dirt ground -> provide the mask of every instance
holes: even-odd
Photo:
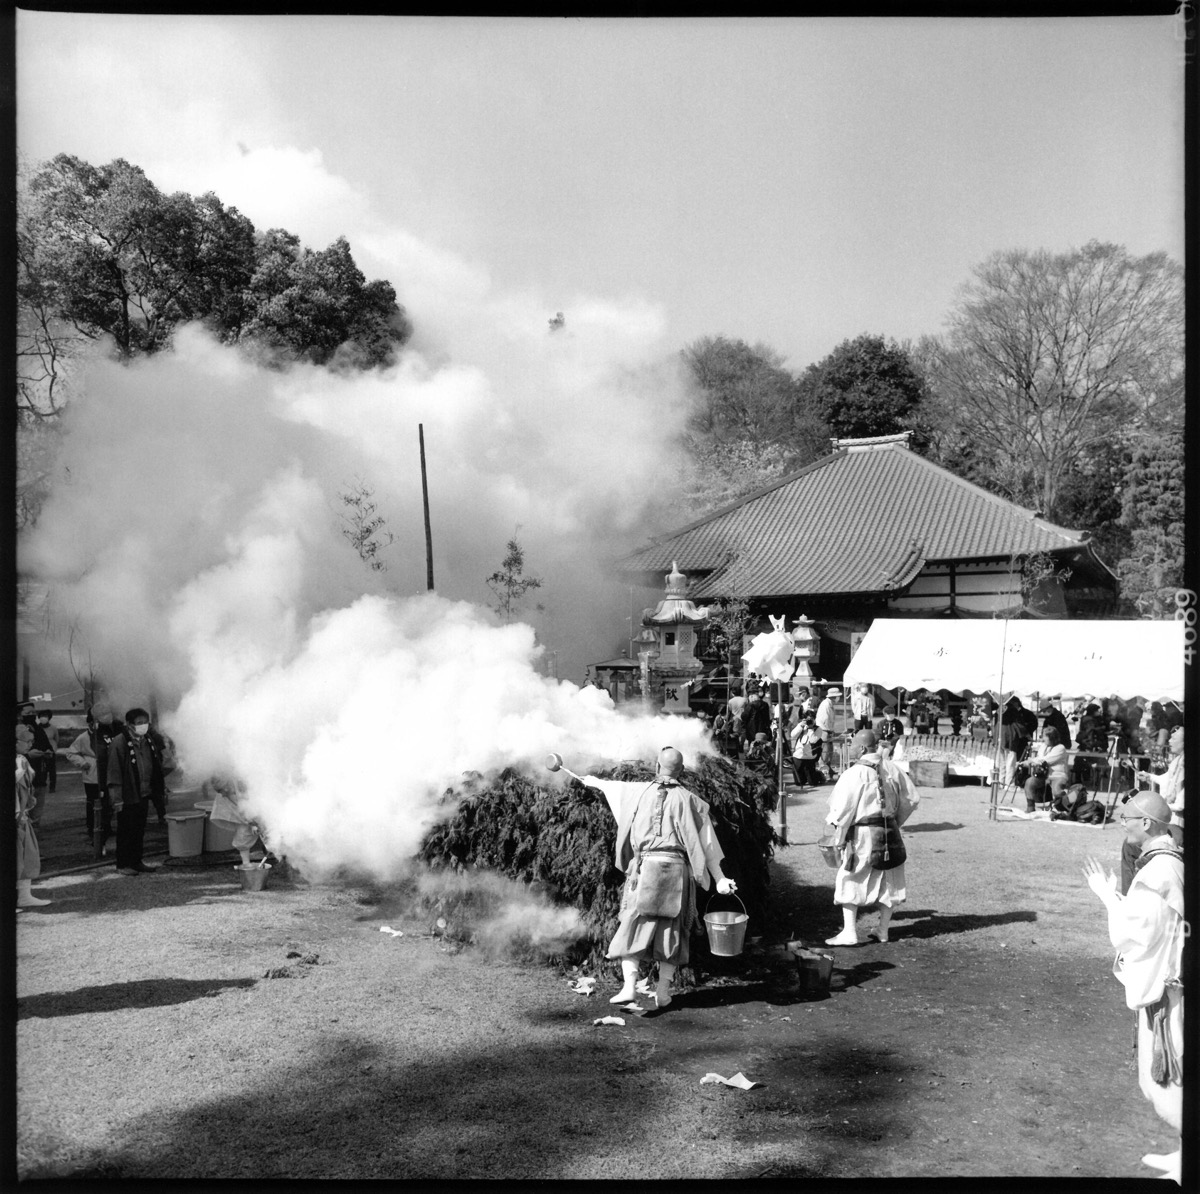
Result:
[[[53,904],[17,915],[18,1174],[22,1177],[184,1178],[797,1178],[979,1176],[1153,1177],[1138,1158],[1176,1146],[1139,1092],[1131,1063],[1132,1020],[1113,975],[1103,910],[1080,875],[1085,855],[1119,866],[1120,830],[987,819],[986,788],[921,789],[922,803],[906,829],[908,904],[895,915],[891,943],[837,949],[831,995],[810,1002],[787,988],[772,944],[793,937],[817,944],[840,927],[828,871],[815,847],[828,788],[789,798],[789,842],[774,863],[777,924],[750,927],[762,942],[656,1014],[625,1014],[624,1027],[596,1026],[614,986],[583,998],[552,968],[488,961],[472,949],[453,954],[385,893],[275,881],[263,893],[243,893],[228,857],[127,879],[107,867],[62,874],[34,886]],[[87,861],[78,777],[63,777],[43,831],[47,871]],[[741,1072],[760,1085],[749,1092],[700,1082],[704,1074]],[[190,807],[195,793],[178,794],[171,807]]]

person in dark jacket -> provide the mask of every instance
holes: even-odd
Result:
[[[123,731],[124,723],[116,717],[111,706],[101,700],[94,709],[93,751],[96,759],[96,780],[99,798],[99,821],[93,816],[93,858],[100,859],[106,851],[108,839],[113,838],[113,811],[107,789],[107,773],[110,745]]]
[[[1001,718],[1001,744],[1005,752],[1004,783],[1009,786],[1015,784],[1017,763],[1025,753],[1038,728],[1036,715],[1025,709],[1019,698],[1014,695],[1007,702]]]
[[[150,719],[147,710],[134,708],[126,713],[124,730],[109,744],[106,781],[112,808],[117,818],[116,864],[119,873],[126,875],[155,872],[158,868],[145,864],[142,855],[148,804],[165,795],[165,781],[161,750],[150,734]]]
[[[1108,744],[1108,737],[1104,719],[1099,703],[1091,702],[1086,707],[1080,721],[1076,744],[1079,751],[1106,753]],[[1100,760],[1076,757],[1074,775],[1075,781],[1095,788],[1099,782],[1098,778],[1104,771],[1107,765]]]
[[[57,746],[57,732],[50,729],[48,711],[40,711],[32,717],[32,707],[28,707],[22,719],[32,735],[32,746],[24,752],[33,769],[33,803],[28,813],[29,822],[37,829],[44,811],[48,791],[53,790],[52,779],[56,775],[55,754]]]
[[[1072,744],[1072,740],[1067,721],[1061,710],[1052,704],[1050,700],[1042,700],[1039,710],[1044,719],[1042,728],[1053,727],[1058,733],[1061,744],[1069,750]]]
[[[748,751],[751,744],[755,742],[757,734],[762,733],[769,738],[771,734],[771,713],[770,708],[763,699],[761,692],[756,689],[751,691],[740,719],[741,737],[744,750]]]
[[[57,786],[57,752],[59,744],[58,729],[51,724],[53,715],[49,709],[41,709],[36,712],[35,733],[35,742],[40,742],[43,736],[49,749],[46,761],[48,783],[47,788],[48,794],[54,794]]]

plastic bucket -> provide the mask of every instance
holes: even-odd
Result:
[[[174,857],[192,857],[202,855],[203,849],[206,814],[200,811],[184,811],[166,814],[168,833],[169,854]]]
[[[703,917],[711,951],[714,955],[725,956],[736,956],[742,954],[748,919],[743,906],[742,912],[709,912]],[[741,905],[741,900],[735,897]]]
[[[243,890],[254,892],[261,891],[265,888],[271,868],[271,864],[252,864],[248,866],[239,863],[234,869],[238,872]]]
[[[236,827],[224,822],[219,824],[212,821],[211,814],[215,802],[210,800],[196,802],[194,807],[205,812],[206,816],[204,835],[204,852],[209,853],[226,852],[233,849],[233,842],[236,831]]]

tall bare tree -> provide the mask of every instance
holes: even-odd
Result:
[[[974,279],[962,288],[942,342],[921,344],[926,367],[943,411],[984,459],[1012,499],[1040,508],[1049,519],[1058,513],[1061,481],[1116,429],[1155,419],[1159,405],[1177,402],[1183,367],[1183,270],[1163,252],[1134,258],[1121,246],[1092,242],[1064,253],[1009,251],[996,253],[974,269]]]

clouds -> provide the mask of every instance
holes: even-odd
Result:
[[[677,348],[700,335],[721,333],[774,344],[800,368],[863,329],[898,338],[937,331],[956,284],[992,250],[1009,247],[1062,249],[1095,238],[1127,244],[1133,252],[1182,250],[1182,62],[1173,18],[920,21],[915,20],[491,21],[480,19],[161,17],[21,12],[18,23],[20,143],[34,158],[68,150],[98,163],[124,155],[166,189],[215,190],[262,226],[284,223],[319,248],[342,232],[379,273],[399,263],[394,282],[415,311],[450,290],[525,292],[550,315],[582,295],[629,296],[660,306],[667,337]]]

